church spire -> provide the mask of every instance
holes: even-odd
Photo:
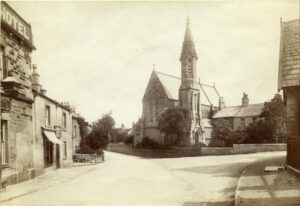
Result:
[[[185,32],[184,41],[182,47],[181,55],[180,60],[182,60],[185,55],[191,55],[196,57],[197,59],[197,54],[196,52],[194,43],[191,30],[190,28],[190,24],[189,17],[187,17],[186,28]]]

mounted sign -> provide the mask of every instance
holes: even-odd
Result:
[[[1,1],[1,30],[3,26],[9,29],[10,31],[11,32],[17,36],[23,41],[30,44],[30,47],[31,45],[34,49],[32,38],[32,33],[30,24],[29,24],[25,21],[5,2]]]

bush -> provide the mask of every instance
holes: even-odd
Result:
[[[134,136],[129,136],[125,138],[124,143],[127,144],[133,144]]]
[[[96,150],[92,149],[86,145],[83,146],[83,147],[77,150],[76,151],[77,154],[94,154],[101,155],[103,154],[103,150],[99,149]]]
[[[158,143],[154,141],[148,137],[147,136],[142,139],[142,142],[141,142],[137,144],[137,148],[148,149],[155,149],[159,150],[164,149],[171,149],[171,147],[169,146],[161,145]]]

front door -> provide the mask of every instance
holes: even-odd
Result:
[[[56,144],[56,168],[60,168],[60,145]]]

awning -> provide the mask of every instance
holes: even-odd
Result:
[[[52,143],[59,144],[63,144],[63,142],[57,138],[57,137],[54,131],[44,131],[44,133],[48,140],[52,142]]]

